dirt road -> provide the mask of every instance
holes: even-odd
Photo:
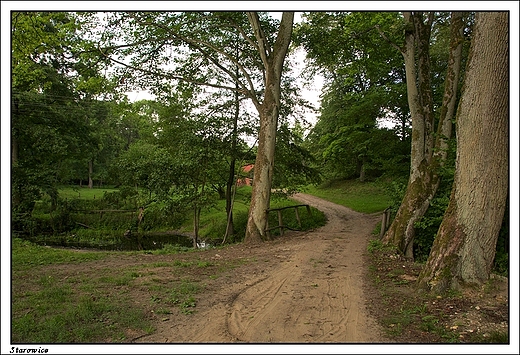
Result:
[[[215,259],[236,256],[254,258],[255,262],[237,268],[232,277],[220,279],[208,284],[204,297],[198,301],[196,313],[181,317],[172,317],[160,323],[156,332],[149,336],[139,337],[135,342],[216,343],[279,343],[283,342],[300,343],[347,343],[384,342],[381,333],[374,320],[369,317],[364,298],[364,281],[366,269],[363,260],[370,234],[379,219],[376,215],[366,215],[309,195],[297,194],[294,199],[320,209],[327,215],[328,222],[325,226],[308,233],[297,233],[255,248],[239,245],[217,251],[208,251],[206,256]]]

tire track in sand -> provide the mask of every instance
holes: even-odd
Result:
[[[273,342],[373,342],[380,341],[380,333],[376,324],[369,316],[365,309],[363,294],[363,254],[366,249],[368,238],[378,220],[378,216],[368,216],[349,209],[309,195],[297,194],[294,198],[303,203],[307,203],[323,211],[327,215],[328,223],[323,227],[309,233],[296,245],[290,246],[291,252],[284,263],[263,280],[243,290],[233,302],[227,323],[229,333],[239,341],[260,343]]]

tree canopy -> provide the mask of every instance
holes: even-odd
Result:
[[[141,207],[159,203],[192,212],[196,240],[201,210],[219,198],[226,199],[227,234],[233,234],[232,195],[243,165],[254,165],[245,242],[255,243],[269,239],[266,227],[272,192],[291,194],[311,184],[338,179],[381,182],[397,193],[393,210],[397,215],[382,241],[395,244],[406,257],[429,252],[449,200],[449,192],[459,169],[455,163],[461,144],[452,136],[467,66],[480,52],[469,54],[469,42],[474,39],[475,14],[458,12],[306,12],[295,25],[293,12],[283,12],[277,19],[267,12],[155,11],[81,12],[11,12],[11,189],[13,220],[22,221],[31,214],[37,200],[48,194],[56,207],[59,201],[58,186],[65,184],[92,186],[106,184],[137,191]],[[318,73],[325,78],[317,120],[309,130],[305,123],[305,111],[310,108],[296,80],[304,78],[310,83]],[[302,48],[306,54],[304,74],[295,72],[292,52]],[[148,90],[155,98],[131,103],[126,93],[138,90]]]

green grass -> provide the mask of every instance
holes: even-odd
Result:
[[[307,193],[350,208],[358,212],[365,213],[374,213],[382,211],[391,205],[392,201],[382,186],[376,182],[360,182],[356,180],[344,180],[340,181],[335,181],[328,184],[316,187],[310,185],[305,192]]]
[[[202,210],[200,218],[200,228],[199,233],[202,239],[214,239],[223,238],[225,232],[227,220],[226,205],[226,201],[222,199],[223,200],[217,200],[212,207]],[[247,217],[251,193],[251,187],[246,186],[238,189],[234,199],[233,208],[234,224],[237,231],[243,228],[245,231],[245,220]],[[193,220],[189,217],[183,225],[183,229],[189,232],[193,232]]]
[[[104,294],[101,290],[99,282],[95,280],[83,280],[93,286],[73,288],[74,284],[58,279],[51,275],[44,275],[34,282],[23,282],[31,285],[20,294],[13,293],[12,318],[12,342],[31,343],[66,343],[99,342],[121,342],[127,340],[125,330],[132,329],[151,332],[151,324],[142,310],[134,306],[131,299],[122,294]],[[15,275],[13,284],[21,282]]]
[[[88,252],[80,253],[73,251],[55,249],[37,245],[27,241],[17,238],[12,238],[12,251],[11,255],[12,259],[12,265],[13,271],[18,271],[30,268],[36,266],[64,263],[76,263],[102,259],[109,254],[106,252]]]
[[[149,334],[154,332],[152,319],[154,314],[164,316],[177,312],[190,314],[196,311],[198,294],[204,292],[205,284],[203,279],[186,279],[186,270],[203,269],[208,271],[199,275],[208,280],[218,277],[243,264],[252,261],[248,259],[214,262],[202,259],[187,261],[178,260],[150,262],[121,269],[105,268],[91,272],[89,265],[84,267],[85,272],[57,272],[50,268],[54,265],[62,265],[59,270],[63,270],[69,265],[108,258],[117,258],[121,255],[137,255],[147,252],[81,252],[43,247],[14,238],[12,252],[12,341],[18,343],[96,343],[101,342],[114,343],[130,341],[135,334]],[[131,294],[135,288],[148,291],[151,302],[148,306],[137,302]],[[169,280],[153,277],[156,268],[170,267],[173,278]],[[151,305],[154,313],[148,313]],[[172,253],[181,253],[176,248]],[[194,253],[193,249],[185,253]],[[151,277],[147,282],[144,277]]]
[[[69,291],[64,293],[45,289],[26,297],[25,303],[13,307],[12,330],[12,342],[35,343],[67,343],[90,342],[120,342],[126,340],[124,329],[150,329],[150,323],[141,310],[131,306],[131,302],[125,299],[110,297],[96,297],[76,294]],[[25,313],[21,314],[17,311],[25,304]]]
[[[123,293],[104,292],[104,287],[111,288],[115,285],[128,285],[135,278],[136,272],[128,270],[124,273],[93,278],[78,276],[59,281],[51,272],[46,271],[47,266],[61,264],[73,264],[97,260],[114,255],[106,252],[79,252],[43,247],[14,237],[12,245],[12,342],[31,343],[66,343],[89,342],[119,342],[127,340],[124,331],[132,329],[148,332],[152,331],[151,324],[142,310],[133,306],[132,301]]]
[[[101,199],[105,192],[115,192],[119,189],[109,188],[95,188],[89,189],[88,187],[68,186],[66,187],[60,187],[59,192],[59,196],[64,199],[82,199],[86,200]]]

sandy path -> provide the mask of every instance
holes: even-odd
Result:
[[[328,219],[327,225],[307,235],[305,241],[293,246],[292,254],[281,267],[264,280],[242,292],[234,302],[228,325],[230,333],[242,341],[256,342],[373,342],[379,339],[379,334],[374,334],[375,324],[366,316],[362,285],[363,261],[362,254],[366,249],[366,241],[377,220],[355,212],[341,206],[307,195],[300,194],[295,196],[298,201],[317,207],[327,215]]]
[[[297,194],[294,199],[318,208],[327,215],[328,223],[319,229],[302,235],[288,243],[282,243],[271,247],[270,254],[281,261],[271,267],[267,267],[245,279],[241,278],[216,291],[210,306],[190,316],[190,320],[184,322],[179,320],[174,324],[166,324],[151,336],[141,338],[138,342],[216,342],[220,343],[239,342],[267,343],[276,342],[306,343],[313,342],[322,343],[326,342],[345,343],[382,342],[381,333],[375,322],[368,316],[363,295],[364,274],[366,270],[363,260],[370,234],[379,219],[378,216],[361,214],[339,205],[306,194]]]

